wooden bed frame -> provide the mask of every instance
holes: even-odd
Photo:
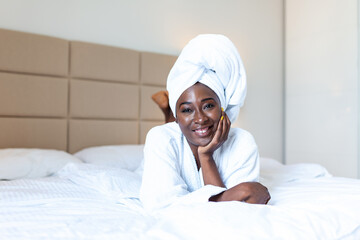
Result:
[[[164,122],[163,114],[150,98],[152,94],[165,88],[166,80],[169,71],[176,60],[176,56],[145,52],[84,42],[72,41],[35,34],[0,29],[0,148],[39,148],[63,150],[73,153],[83,148],[91,146],[125,144],[142,144],[149,129]]]

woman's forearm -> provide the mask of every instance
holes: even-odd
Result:
[[[257,182],[245,182],[237,185],[219,194],[213,196],[208,200],[218,202],[223,201],[240,201],[249,203],[260,204],[267,204],[271,197],[269,193],[267,188],[261,184]]]
[[[214,160],[212,156],[206,155],[200,156],[199,154],[199,156],[204,183],[206,185],[212,185],[221,187],[225,187],[225,186],[221,178],[218,170]]]
[[[243,197],[239,196],[241,194],[237,193],[235,193],[232,191],[226,190],[216,195],[212,196],[209,200],[210,201],[218,202],[225,201],[245,201]]]

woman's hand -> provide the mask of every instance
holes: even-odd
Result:
[[[271,198],[267,188],[261,184],[257,182],[245,182],[237,185],[219,194],[214,196],[209,199],[211,201],[240,201],[248,203],[257,204],[267,204],[270,199]]]
[[[199,146],[198,148],[198,152],[199,156],[204,155],[211,155],[212,157],[213,152],[217,149],[227,140],[231,124],[231,123],[228,117],[224,111],[222,111],[221,119],[219,121],[216,132],[212,140],[205,146]]]

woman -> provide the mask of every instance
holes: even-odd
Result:
[[[144,207],[150,210],[160,209],[176,202],[237,201],[252,203],[266,204],[269,200],[270,196],[266,188],[257,182],[259,173],[258,149],[253,138],[247,131],[237,128],[230,128],[231,124],[235,120],[244,101],[246,93],[246,80],[245,71],[240,57],[235,47],[229,39],[221,35],[206,34],[197,36],[186,45],[170,72],[167,82],[168,95],[164,92],[154,98],[160,105],[169,123],[151,129],[147,135],[144,152],[145,157],[143,179],[140,195]],[[169,97],[169,110],[166,103]]]

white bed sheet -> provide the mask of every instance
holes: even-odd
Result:
[[[0,239],[145,239],[144,235],[154,222],[154,218],[145,214],[141,209],[140,201],[134,200],[129,200],[129,204],[117,203],[98,192],[90,188],[79,186],[68,180],[57,177],[49,177],[41,179],[7,181],[1,182],[0,189]]]
[[[360,239],[360,209],[358,205],[360,200],[359,182],[344,179],[332,178],[308,180],[302,182],[293,182],[269,188],[272,195],[272,199],[269,205],[251,205],[239,202],[231,202],[183,205],[172,207],[163,212],[159,222],[150,230],[161,232],[161,229],[171,229],[172,233],[182,239],[325,239]],[[356,193],[352,189],[357,189]],[[352,193],[348,192],[350,188]]]
[[[144,212],[138,199],[124,195],[104,194],[104,185],[108,193],[117,188],[110,188],[105,184],[96,184],[102,178],[96,178],[90,166],[76,168],[71,167],[60,176],[38,179],[6,181],[0,182],[0,239],[167,239],[315,239],[360,239],[360,180],[333,177],[321,166],[298,165],[286,167],[270,160],[262,160],[261,181],[269,188],[272,198],[268,205],[255,205],[238,202],[192,204],[180,203],[172,206],[152,216]],[[119,178],[115,181],[128,181],[127,177]],[[85,169],[90,170],[87,177]]]

